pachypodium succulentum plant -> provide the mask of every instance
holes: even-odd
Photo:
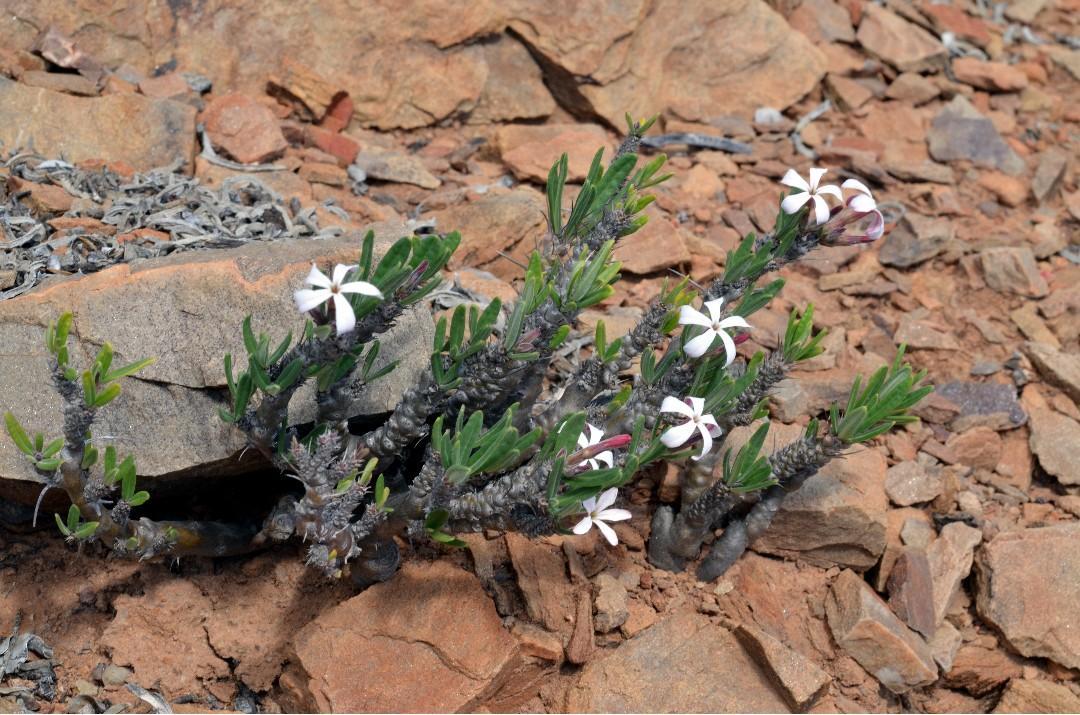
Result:
[[[90,430],[97,411],[117,396],[120,378],[135,373],[150,361],[112,368],[112,350],[106,343],[91,366],[80,373],[70,362],[67,339],[72,317],[67,313],[46,331],[54,382],[65,404],[63,437],[29,436],[10,413],[5,417],[9,435],[49,486],[65,490],[73,505],[58,526],[72,542],[100,542],[122,555],[223,555],[247,552],[296,538],[305,544],[307,563],[331,577],[351,576],[359,585],[386,579],[398,569],[400,537],[461,547],[460,534],[490,529],[538,535],[589,531],[595,525],[612,544],[618,537],[609,524],[631,515],[616,506],[618,490],[649,464],[668,459],[681,465],[681,504],[659,507],[653,519],[647,555],[656,566],[677,571],[698,560],[698,577],[716,579],[769,525],[785,496],[846,449],[913,419],[907,411],[931,389],[901,358],[854,386],[846,403],[810,420],[800,438],[767,456],[761,451],[768,431],[766,397],[793,366],[822,352],[823,331],[813,330],[813,308],[792,312],[779,348],[741,360],[735,350],[754,333],[752,316],[778,295],[784,280],[760,280],[819,247],[872,241],[882,235],[884,222],[867,186],[852,178],[839,187],[821,184],[825,170],[811,169],[809,182],[791,170],[773,232],[747,236],[728,254],[723,275],[695,291],[687,278],[664,289],[626,336],[609,341],[602,322],[597,323],[591,353],[556,387],[546,377],[553,357],[575,327],[580,312],[611,297],[620,269],[612,254],[619,240],[644,226],[651,188],[666,180],[663,155],[641,164],[636,152],[651,121],[628,120],[629,133],[606,166],[599,150],[575,200],[566,206],[567,156],[556,162],[549,173],[547,231],[527,263],[516,302],[457,309],[437,321],[429,368],[405,393],[385,422],[364,434],[350,431],[350,406],[360,391],[394,367],[375,368],[381,335],[439,284],[442,270],[461,239],[456,233],[402,238],[377,259],[371,232],[362,239],[357,264],[312,269],[295,297],[299,325],[274,339],[245,320],[241,327],[245,356],[223,356],[230,400],[219,416],[246,433],[249,443],[302,488],[281,498],[260,527],[228,523],[135,519],[132,513],[150,494],[136,490],[136,462],[107,446],[101,455]],[[314,424],[289,424],[287,406],[305,382],[315,383],[317,409]],[[723,445],[733,427],[761,424],[737,452]],[[716,528],[724,530],[703,556],[701,547]]]

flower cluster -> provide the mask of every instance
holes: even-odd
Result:
[[[809,182],[790,168],[780,182],[797,190],[785,198],[780,205],[786,214],[796,214],[809,202],[813,201],[813,210],[809,213],[810,224],[821,228],[824,234],[820,242],[825,245],[848,245],[877,241],[884,234],[884,219],[869,188],[858,179],[847,179],[838,187],[834,185],[821,185],[820,182],[827,170],[818,168],[810,168]],[[841,202],[840,207],[830,207],[824,196],[830,196]],[[845,201],[842,189],[852,192]]]

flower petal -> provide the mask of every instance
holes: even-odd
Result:
[[[814,216],[816,225],[821,225],[828,221],[830,214],[830,210],[828,205],[824,199],[817,195],[813,196],[814,204]]]
[[[700,416],[704,407],[704,398],[691,396],[686,398],[692,408],[694,416]]]
[[[827,171],[827,169],[819,168],[814,167],[809,170],[809,180],[810,192],[817,193],[818,185],[821,179]]]
[[[848,206],[854,211],[858,213],[868,213],[876,209],[876,203],[872,197],[860,194],[851,198],[848,202]]]
[[[688,417],[692,417],[694,413],[690,407],[683,401],[673,396],[666,396],[662,402],[659,412],[668,412],[680,414]]]
[[[606,509],[613,505],[616,502],[618,494],[618,489],[614,487],[606,490],[598,496],[595,511],[598,512]]]
[[[343,264],[338,264],[333,268],[332,279],[333,283],[340,286],[351,269],[353,267]]]
[[[807,192],[799,192],[788,196],[782,201],[781,206],[782,210],[788,214],[796,214],[812,196]]]
[[[709,429],[701,426],[698,431],[702,438],[703,441],[702,452],[698,455],[691,458],[695,461],[702,459],[712,448],[713,444],[713,439]]]
[[[854,190],[872,198],[872,194],[870,190],[865,184],[858,180],[850,177],[841,184],[842,188]]]
[[[585,499],[581,504],[583,510],[591,514],[596,511],[596,496]]]
[[[593,522],[592,517],[587,515],[573,527],[572,531],[576,534],[581,535],[586,533],[592,528]]]
[[[729,366],[734,360],[736,356],[736,346],[732,338],[725,331],[719,331],[718,334],[723,343],[726,355],[726,360],[725,367]]]
[[[610,545],[615,546],[619,542],[616,534],[612,528],[602,521],[597,520],[594,522]]]
[[[712,323],[706,315],[692,307],[688,305],[680,306],[679,324],[684,325],[691,324],[706,327],[710,327]]]
[[[723,431],[719,426],[715,418],[712,414],[708,414],[701,417],[700,423],[706,426],[713,437],[719,436]]]
[[[356,293],[372,297],[380,298],[384,297],[380,290],[372,284],[364,281],[357,281],[341,284],[339,290],[343,293]]]
[[[582,449],[584,449],[590,446],[588,439],[583,431],[577,438],[577,446]]]
[[[714,323],[719,320],[722,313],[722,306],[724,302],[724,298],[719,298],[715,300],[706,302],[705,305],[712,323]]]
[[[884,218],[880,211],[876,210],[869,212],[873,219],[870,225],[867,229],[866,237],[872,241],[875,241],[881,238],[884,232]]]
[[[781,180],[781,184],[794,188],[800,189],[804,192],[810,193],[810,185],[793,169],[789,169],[785,174]]]
[[[837,199],[838,201],[843,202],[843,196],[839,187],[830,184],[818,187],[815,193],[817,195],[821,195],[823,194],[830,195]]]
[[[356,321],[355,314],[351,305],[345,297],[338,292],[334,297],[335,315],[338,336],[352,331],[355,327]]]
[[[320,288],[316,289],[301,289],[294,292],[294,300],[299,311],[305,313],[324,303],[332,297],[333,293],[328,288]]]
[[[610,450],[599,453],[592,461],[595,463],[600,462],[604,462],[608,468],[613,468],[613,454]],[[600,469],[598,465],[594,464],[594,469]]]
[[[684,352],[690,357],[697,358],[702,356],[711,346],[718,332],[710,329],[690,340],[684,347]]]
[[[719,322],[719,327],[722,329],[728,329],[732,327],[740,327],[750,329],[752,326],[741,316],[730,316]]]
[[[320,271],[314,263],[313,263],[310,271],[304,282],[305,284],[324,288],[329,288],[332,284],[331,280]]]
[[[598,443],[602,438],[604,433],[600,430],[592,425],[587,423],[586,426],[586,430],[588,433],[588,443],[590,446]]]
[[[696,428],[696,424],[692,421],[687,422],[670,428],[661,435],[661,442],[670,449],[675,449],[686,443],[693,434]]]
[[[612,522],[628,520],[632,518],[632,514],[628,510],[622,509],[607,509],[597,514],[597,518],[604,521]]]

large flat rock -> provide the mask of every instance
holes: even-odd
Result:
[[[495,691],[519,660],[517,642],[503,626],[493,604],[474,575],[446,561],[407,563],[392,580],[379,584],[322,614],[296,634],[294,668],[281,679],[287,693],[304,712],[467,712]]]
[[[761,105],[784,109],[815,88],[825,69],[825,57],[804,35],[791,28],[781,15],[760,0],[716,0],[690,3],[679,0],[635,1],[612,3],[605,0],[555,0],[547,3],[519,2],[509,25],[547,62],[557,68],[552,77],[573,84],[564,100],[574,102],[621,129],[626,111],[640,117],[660,112],[675,118],[704,123],[724,115],[750,116]]]
[[[977,586],[976,605],[982,618],[997,628],[1013,648],[1024,656],[1048,658],[1067,668],[1080,668],[1080,628],[1077,623],[1077,607],[1080,597],[1080,524],[1072,522],[1059,525],[1001,533],[980,550],[976,560]]]
[[[195,155],[195,108],[167,99],[152,99],[138,94],[115,94],[97,97],[81,97],[20,84],[0,76],[0,144],[7,150],[31,147],[42,155],[53,158],[62,156],[72,162],[99,159],[126,162],[139,171],[166,165],[178,160],[190,167]]]
[[[763,672],[731,632],[702,615],[684,612],[669,617],[623,644],[608,657],[592,661],[585,666],[580,678],[567,694],[567,711],[628,713],[639,712],[689,713],[710,712],[792,712]]]
[[[216,410],[228,400],[222,359],[225,353],[244,356],[240,326],[246,314],[253,315],[253,326],[279,340],[291,329],[296,335],[304,324],[292,301],[292,291],[299,288],[313,260],[324,266],[358,260],[360,241],[356,234],[325,241],[303,240],[253,244],[241,248],[177,254],[161,259],[115,266],[97,273],[48,281],[24,296],[0,303],[0,410],[11,410],[28,430],[41,431],[52,437],[61,433],[61,400],[52,388],[44,339],[45,326],[68,309],[75,314],[71,346],[74,363],[86,366],[102,343],[108,339],[116,349],[115,365],[154,355],[158,361],[134,378],[124,379],[122,396],[101,411],[92,431],[97,438],[135,455],[140,475],[153,476],[234,472],[245,443],[244,434],[219,419]],[[401,360],[398,368],[363,391],[352,407],[354,416],[391,411],[403,389],[426,367],[433,329],[427,309],[412,309],[382,338],[380,361]],[[38,479],[6,436],[0,440],[0,481]],[[309,421],[314,415],[313,389],[305,385],[291,404],[291,422]],[[401,225],[374,226],[381,241],[390,241],[406,233]]]

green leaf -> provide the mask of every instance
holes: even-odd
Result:
[[[56,438],[47,444],[41,451],[42,457],[45,458],[50,458],[57,454],[63,448],[64,444],[63,438]]]
[[[65,311],[55,323],[50,323],[46,333],[47,348],[54,354],[58,354],[61,349],[66,346],[67,341],[73,318],[73,314]],[[66,359],[58,362],[62,364],[66,363]]]
[[[267,366],[276,364],[284,355],[291,344],[293,335],[291,330],[287,335],[268,357]]]
[[[93,406],[96,398],[96,386],[94,377],[88,369],[82,373],[82,383],[84,403],[88,406]]]
[[[111,382],[134,374],[156,362],[156,357],[149,357],[116,369],[110,372],[106,373],[102,379],[103,382]]]
[[[360,258],[358,266],[359,270],[359,279],[363,281],[367,281],[371,273],[371,269],[374,253],[374,241],[375,235],[373,230],[369,230],[364,236],[362,240]]]
[[[466,312],[465,306],[459,305],[454,311],[451,319],[449,341],[449,352],[453,355],[460,350],[464,339]]]
[[[451,535],[444,532],[435,532],[430,535],[433,540],[451,547],[462,548],[467,547],[467,543]]]
[[[381,474],[377,477],[374,489],[374,502],[377,510],[381,512],[389,512],[393,510],[386,507],[384,507],[391,491],[385,485],[385,476]]]
[[[560,236],[563,227],[562,214],[562,197],[568,173],[568,156],[565,152],[553,165],[549,172],[547,184],[548,219],[550,229],[554,235]]]
[[[70,532],[74,532],[76,529],[80,520],[81,516],[79,509],[73,503],[69,508],[67,515],[67,527]]]
[[[91,522],[86,522],[79,526],[73,533],[74,538],[81,540],[90,538],[95,532],[99,525],[99,522],[95,521],[89,521]]]
[[[549,349],[555,350],[563,344],[570,333],[570,327],[568,324],[564,324],[558,329],[549,341]]]
[[[97,461],[99,454],[98,450],[88,443],[84,448],[84,449],[80,467],[85,470],[91,468]]]
[[[28,436],[18,421],[10,411],[5,414],[5,423],[7,431],[12,440],[18,449],[28,456],[34,457],[34,451],[33,446]]]
[[[229,391],[232,398],[235,399],[236,393],[236,385],[233,373],[232,353],[226,353],[223,360],[225,374]]]
[[[58,513],[54,513],[55,520],[58,527],[61,532],[65,537],[70,536],[72,532],[68,528]]]
[[[126,500],[129,505],[133,507],[138,507],[145,503],[149,500],[150,496],[147,491],[138,491],[131,496],[131,498]]]
[[[101,379],[107,373],[113,358],[114,350],[110,342],[105,341],[99,351],[93,365],[93,373],[96,378]]]
[[[446,524],[449,519],[450,513],[445,509],[433,509],[427,516],[425,522],[425,528],[432,531],[438,531]]]
[[[55,457],[40,460],[35,463],[36,468],[45,472],[53,472],[60,467],[62,460]]]
[[[303,358],[297,357],[285,366],[278,377],[275,384],[281,389],[289,389],[296,381],[300,376],[304,366]]]
[[[109,384],[99,393],[95,396],[91,406],[98,408],[106,405],[116,398],[120,394],[121,390],[120,384],[114,382]]]
[[[252,330],[251,323],[252,316],[248,315],[242,323],[242,332],[244,345],[249,356],[255,355],[258,350],[258,343]]]
[[[108,445],[105,450],[103,464],[103,468],[107,484],[111,485],[115,482],[117,477],[116,472],[116,463],[117,453],[114,446]]]

